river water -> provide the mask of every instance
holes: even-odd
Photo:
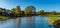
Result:
[[[1,22],[0,20],[0,28],[54,28],[53,24],[52,26],[47,26],[52,23],[47,20],[49,18],[46,16],[32,16],[30,17],[20,17],[16,18],[12,19],[14,18],[4,21]]]

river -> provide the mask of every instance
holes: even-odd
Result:
[[[1,22],[0,20],[0,28],[54,28],[54,26],[47,26],[52,23],[47,20],[48,17],[46,16],[32,16],[30,17],[20,17],[16,18],[12,19],[14,18],[4,21]]]

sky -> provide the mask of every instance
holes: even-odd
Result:
[[[22,10],[23,10],[28,6],[32,6],[36,7],[36,11],[38,11],[42,9],[45,11],[49,11],[47,12],[53,11],[60,12],[60,0],[0,0],[0,7],[8,9],[12,10],[10,9],[14,8],[19,5],[21,9]]]

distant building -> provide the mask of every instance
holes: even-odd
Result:
[[[0,8],[0,12],[6,12],[6,9]]]
[[[4,8],[0,8],[0,15],[5,15],[6,13],[6,9]]]
[[[6,13],[9,14],[11,13],[11,10],[6,10]]]

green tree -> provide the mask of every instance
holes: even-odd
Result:
[[[4,8],[0,8],[0,13],[2,13],[2,15],[6,15],[6,9]]]
[[[36,13],[36,8],[33,6],[27,6],[24,11],[25,15],[34,13],[35,11]]]
[[[21,12],[21,10],[20,6],[16,6],[16,8],[11,9],[11,12],[14,13],[15,16],[20,16]]]
[[[15,14],[19,14],[17,15],[21,14],[21,12],[20,14],[21,10],[20,6],[16,6],[15,10]]]
[[[42,9],[36,13],[38,13],[38,15],[44,15],[44,10]]]
[[[53,15],[56,15],[56,11],[53,11],[49,14]]]

